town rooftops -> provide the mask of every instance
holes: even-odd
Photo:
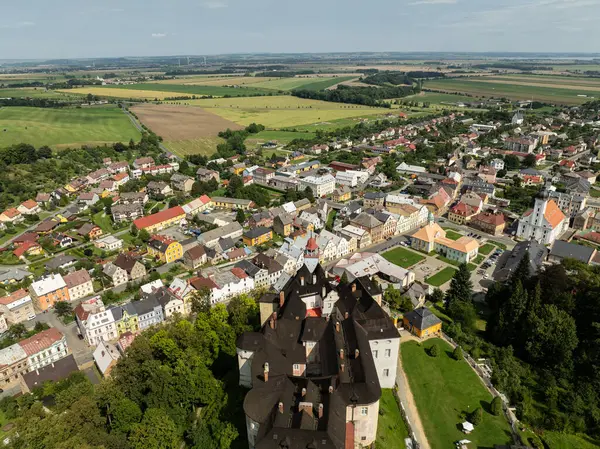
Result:
[[[35,292],[36,296],[40,297],[60,289],[66,287],[66,284],[63,278],[60,274],[54,274],[41,279],[31,284],[31,289]]]
[[[21,346],[17,343],[0,350],[0,368],[7,367],[27,358],[27,355]]]
[[[62,254],[45,263],[45,267],[50,270],[55,270],[65,266],[73,264],[78,261],[76,257],[64,254]],[[54,276],[60,276],[59,274]]]
[[[154,226],[158,224],[175,218],[179,216],[185,216],[185,212],[182,207],[178,206],[160,211],[154,214],[136,219],[133,223],[139,230],[149,227]]]
[[[26,290],[21,288],[21,289],[17,290],[13,292],[8,296],[0,297],[0,304],[7,306],[9,310],[15,308],[32,300],[29,294]]]
[[[549,257],[565,258],[569,258],[577,260],[587,264],[589,264],[595,254],[596,250],[587,246],[580,245],[560,240],[556,240],[553,245],[551,251],[550,249]]]
[[[216,197],[212,197],[212,202],[215,203],[224,203],[235,204],[237,205],[250,207],[254,204],[253,201],[245,199],[241,199],[215,196]]]
[[[21,341],[18,343],[29,357],[47,349],[57,342],[64,338],[64,335],[55,328],[50,328]]]
[[[23,374],[23,379],[25,383],[30,391],[40,386],[47,381],[56,382],[64,379],[74,372],[78,371],[79,369],[72,353],[66,357],[56,361],[51,364],[34,371]]]
[[[403,315],[408,321],[410,325],[420,330],[427,329],[437,324],[441,323],[441,320],[435,315],[426,307],[421,307]]]
[[[64,276],[64,280],[68,289],[84,284],[91,281],[91,278],[88,271],[84,269],[80,269],[80,270],[70,273]]]
[[[137,259],[131,255],[126,253],[123,253],[118,255],[114,262],[114,265],[124,270],[129,274],[130,274],[136,263]]]
[[[244,232],[243,236],[247,238],[254,239],[266,234],[272,232],[270,228],[259,226],[260,227],[253,228]]]

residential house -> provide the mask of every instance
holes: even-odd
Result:
[[[4,224],[8,223],[17,224],[24,222],[24,216],[15,208],[10,208],[3,211],[0,215],[0,222],[4,223]]]
[[[180,173],[174,173],[170,178],[172,186],[174,190],[179,191],[186,193],[192,192],[191,191],[195,180],[191,177],[184,175]]]
[[[345,171],[338,171],[336,174],[335,181],[339,186],[355,187],[366,182],[369,177],[369,173],[365,171],[365,172],[353,170],[349,170]]]
[[[80,269],[64,276],[63,278],[66,284],[68,291],[70,300],[73,301],[93,294],[94,292],[93,283],[88,271],[84,269]]]
[[[30,199],[25,201],[18,206],[17,209],[21,214],[26,215],[34,215],[40,213],[42,210],[40,206],[38,205],[36,201]]]
[[[50,235],[51,240],[52,238],[52,243],[54,247],[61,248],[61,249],[66,248],[72,245],[73,243],[73,238],[68,235],[60,233],[57,233]]]
[[[245,260],[237,263],[236,267],[240,268],[246,272],[250,276],[254,279],[254,288],[260,288],[272,286],[277,281],[284,271],[284,267],[273,258],[261,253],[254,257],[251,262]]]
[[[121,337],[129,333],[136,335],[140,329],[139,327],[137,311],[132,303],[128,303],[122,306],[114,306],[108,309],[113,318],[119,337]]]
[[[85,223],[76,231],[78,235],[89,238],[89,240],[93,240],[97,239],[101,237],[103,233],[102,229],[98,226],[92,223]]]
[[[32,283],[29,288],[29,292],[37,310],[41,311],[45,311],[59,301],[69,301],[70,298],[67,286],[63,278],[60,274],[53,274],[42,278]]]
[[[186,213],[181,206],[178,206],[163,210],[151,215],[139,218],[134,220],[134,224],[138,230],[144,229],[152,234],[169,227],[181,223],[186,217]]]
[[[371,238],[371,244],[376,243],[384,239],[383,227],[383,223],[376,218],[374,216],[364,212],[363,212],[350,220],[350,225],[363,229],[368,232]]]
[[[311,208],[301,212],[298,219],[305,221],[307,223],[312,225],[312,230],[319,230],[324,227],[324,223],[321,218],[321,217],[316,208]]]
[[[396,167],[396,171],[401,174],[410,174],[408,175],[425,173],[427,172],[426,168],[419,166],[414,165],[410,165],[404,162],[403,162]]]
[[[535,204],[533,209],[527,210],[519,220],[516,236],[525,240],[535,240],[542,244],[552,244],[561,234],[568,229],[569,221],[565,215],[560,209],[554,200],[550,199],[548,190],[543,190],[535,199]]]
[[[119,254],[113,263],[118,267],[126,271],[129,280],[135,280],[140,279],[146,275],[146,270],[145,266],[134,257],[127,253]]]
[[[449,221],[459,224],[464,224],[469,222],[473,217],[479,213],[479,209],[469,204],[463,202],[459,202],[448,211],[448,217]]]
[[[210,291],[210,303],[214,304],[225,301],[235,296],[252,291],[255,287],[253,278],[249,277],[244,271],[237,267],[229,270],[221,271],[215,268],[204,271],[202,275],[190,280],[190,284],[194,289],[199,290],[206,288]]]
[[[60,223],[59,221],[51,219],[47,219],[49,220],[42,221],[33,231],[39,234],[47,234],[55,229]]]
[[[94,246],[105,251],[110,252],[115,251],[123,247],[123,240],[120,239],[112,235],[110,235],[99,239],[94,242]]]
[[[14,385],[19,379],[19,375],[26,373],[28,369],[27,360],[27,355],[19,344],[17,343],[0,350],[0,385],[5,388]]]
[[[207,232],[201,234],[198,238],[198,242],[209,248],[213,248],[217,244],[221,238],[229,238],[235,241],[239,240],[241,238],[244,231],[242,227],[239,223],[235,221],[226,225]]]
[[[51,201],[51,195],[47,193],[39,192],[36,196],[35,200],[40,207],[45,207],[49,205]]]
[[[504,148],[514,151],[519,152],[528,153],[532,153],[537,147],[539,141],[537,137],[510,137],[504,140]]]
[[[101,341],[92,354],[96,365],[103,377],[109,377],[112,370],[121,356],[121,354],[115,345],[109,342]]]
[[[108,171],[112,174],[127,173],[129,170],[129,163],[126,161],[117,161],[107,166]]]
[[[273,233],[271,229],[263,227],[257,227],[246,231],[242,234],[242,238],[245,245],[250,246],[255,246],[263,244],[273,239]]]
[[[45,268],[49,271],[57,271],[61,269],[65,270],[77,263],[78,259],[73,256],[68,255],[64,254],[60,254],[62,255],[57,256],[45,264]]]
[[[144,216],[144,210],[142,205],[138,204],[119,204],[111,207],[111,211],[114,222],[118,224],[124,222],[133,221],[140,218]]]
[[[496,170],[499,171],[504,169],[505,167],[505,163],[503,159],[495,158],[490,162],[490,166]]]
[[[145,205],[149,200],[148,194],[145,192],[124,192],[119,194],[119,199],[121,204],[134,204]]]
[[[506,223],[505,216],[501,213],[485,212],[481,212],[473,217],[470,221],[470,226],[483,231],[489,234],[496,235],[501,235],[505,229]]]
[[[165,182],[161,181],[150,181],[146,187],[149,194],[156,197],[158,195],[165,197],[171,195],[173,191],[169,185]]]
[[[560,264],[565,259],[573,259],[588,265],[591,264],[597,254],[597,250],[594,248],[573,243],[561,240],[555,240],[548,255],[548,261],[553,263]]]
[[[333,273],[341,278],[345,272],[349,282],[359,279],[367,278],[371,279],[376,276],[398,285],[403,288],[407,288],[415,282],[415,274],[411,271],[401,267],[388,261],[379,254],[368,252],[359,252],[350,255],[339,260],[332,269]]]
[[[183,257],[184,264],[191,269],[195,269],[200,267],[208,262],[206,251],[204,247],[200,245],[197,245],[184,252]]]
[[[283,191],[290,190],[297,191],[300,185],[300,183],[298,179],[294,177],[284,176],[280,175],[276,175],[271,177],[269,181],[269,186]]]
[[[367,247],[372,244],[371,234],[366,230],[360,227],[355,226],[351,225],[347,225],[339,231],[341,235],[356,240],[358,249],[362,249]]]
[[[220,177],[219,172],[201,167],[197,169],[196,174],[198,181],[203,182],[209,182],[213,178],[216,182],[220,183]]]
[[[80,333],[84,338],[88,345],[94,346],[104,342],[115,340],[118,336],[115,320],[111,312],[105,306],[99,295],[79,304],[74,310],[77,325]]]
[[[115,287],[124,284],[128,282],[128,276],[127,272],[123,269],[117,266],[113,262],[109,262],[104,265],[103,270],[103,274],[107,276]]]
[[[32,299],[28,291],[22,288],[6,296],[0,297],[0,312],[4,317],[8,325],[18,324],[35,318],[35,312]]]
[[[28,371],[35,371],[52,364],[65,357],[69,354],[69,350],[65,336],[55,328],[51,328],[42,331],[28,338],[18,342],[26,354],[27,358]]]
[[[299,180],[300,184],[300,189],[304,190],[309,187],[315,197],[322,197],[331,194],[335,190],[335,186],[336,180],[332,175],[328,173],[329,174],[310,176],[306,177]]]
[[[55,383],[68,378],[72,374],[79,371],[77,364],[72,354],[56,361],[48,366],[25,373],[19,373],[18,379],[22,394],[30,393],[37,388],[41,387],[46,383]]]
[[[31,278],[33,274],[26,270],[19,268],[0,268],[0,285],[8,285],[23,281],[23,280]]]
[[[110,172],[106,169],[105,168],[101,168],[88,174],[86,179],[89,184],[98,184],[102,181],[106,179],[110,176]]]
[[[183,257],[183,249],[181,244],[175,240],[161,235],[153,235],[148,243],[148,254],[152,257],[154,257],[164,263],[170,263],[180,259]]]
[[[182,206],[182,207],[185,212],[187,216],[192,217],[200,213],[206,211],[210,207],[211,199],[207,195],[203,195],[199,197]]]
[[[468,263],[478,255],[479,244],[475,239],[464,236],[456,240],[446,237],[446,231],[433,221],[433,216],[430,216],[429,223],[411,235],[411,248],[427,253],[437,252],[449,259],[461,263]]]
[[[387,194],[383,192],[365,192],[363,199],[363,204],[365,208],[369,208],[381,206],[384,206],[384,204]]]
[[[275,176],[275,171],[271,169],[259,167],[251,173],[253,177],[255,183],[265,186],[268,186],[270,182]]]
[[[183,298],[179,297],[168,288],[164,287],[161,287],[150,294],[146,296],[146,300],[150,299],[155,301],[160,305],[164,319],[170,319],[174,314],[186,315],[187,313]]]
[[[142,331],[156,324],[158,324],[164,321],[164,317],[162,307],[154,296],[149,296],[145,300],[135,301],[132,304],[137,314],[139,330]]]
[[[255,227],[259,226],[266,227],[273,227],[273,217],[269,211],[263,211],[252,214],[248,220],[248,225],[251,227]]]
[[[134,168],[137,169],[149,168],[155,165],[155,160],[151,157],[142,157],[137,159],[136,159],[133,164]]]
[[[336,202],[344,202],[350,200],[352,195],[352,191],[348,186],[344,185],[342,185],[334,190],[332,196],[332,200]]]
[[[587,195],[576,192],[559,192],[552,186],[548,192],[551,199],[555,201],[562,212],[568,217],[573,218],[587,207]]]
[[[289,214],[283,213],[275,216],[273,223],[273,229],[276,233],[285,237],[289,236],[291,234],[293,227],[292,225],[293,221],[293,217]]]
[[[546,259],[549,251],[545,246],[533,240],[527,240],[522,242],[518,242],[512,250],[504,252],[498,261],[492,276],[496,281],[503,282],[508,281],[513,275],[519,266],[523,258],[527,256],[529,263],[529,273],[534,276],[539,270]]]

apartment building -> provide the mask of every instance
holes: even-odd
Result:
[[[69,349],[67,345],[66,337],[59,331],[55,328],[50,328],[34,335],[22,341],[18,342],[27,356],[27,361],[28,371],[37,370],[63,358],[69,354]]]
[[[99,295],[78,305],[74,310],[76,321],[79,331],[87,343],[91,346],[97,345],[101,342],[107,342],[118,338],[118,333],[113,315],[107,310]]]
[[[59,301],[69,301],[70,298],[66,282],[60,274],[51,274],[51,275],[44,277],[37,281],[33,282],[29,288],[29,292],[36,308],[41,311],[45,311]]]
[[[35,311],[32,299],[28,291],[24,289],[19,289],[8,295],[0,298],[0,312],[4,317],[8,326],[30,320],[35,318]]]
[[[91,295],[94,293],[93,283],[88,271],[82,268],[81,270],[75,271],[64,276],[64,280],[67,286],[70,299],[72,301]]]
[[[330,174],[323,175],[315,176],[310,176],[303,178],[299,179],[300,185],[300,189],[304,190],[309,187],[315,197],[322,197],[331,194],[335,189],[335,185],[336,179]]]

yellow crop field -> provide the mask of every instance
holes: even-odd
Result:
[[[218,86],[238,85],[250,85],[278,79],[279,78],[269,78],[238,76],[230,76],[226,77],[201,77],[179,78],[171,80],[165,80],[157,81],[157,83],[162,84],[193,85]]]
[[[147,99],[151,100],[156,99],[160,100],[171,97],[180,97],[185,94],[178,92],[159,91],[141,90],[115,88],[99,87],[84,87],[80,88],[59,90],[57,91],[70,94],[77,94],[86,95],[90,93],[101,97],[143,99]]]
[[[303,99],[291,96],[263,96],[261,97],[249,97],[193,100],[186,101],[186,104],[201,107],[224,118],[243,125],[248,125],[254,122],[262,124],[269,128],[282,128],[348,118],[384,114],[390,112],[389,109]]]

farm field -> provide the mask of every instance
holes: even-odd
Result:
[[[474,98],[462,95],[447,94],[434,92],[421,92],[421,93],[414,95],[403,97],[398,100],[404,101],[408,101],[425,102],[433,104],[450,103],[467,102],[471,102],[475,100]]]
[[[212,156],[216,151],[216,146],[219,144],[224,142],[224,140],[218,137],[202,137],[194,139],[165,141],[164,144],[171,152],[181,157],[185,157],[186,155],[197,154],[208,156]]]
[[[162,100],[165,98],[169,98],[182,96],[182,94],[177,92],[161,91],[155,91],[126,89],[122,89],[114,87],[105,87],[96,86],[92,87],[86,87],[70,89],[56,90],[59,92],[66,94],[83,95],[92,94],[100,97],[111,98],[117,98],[139,100]],[[164,85],[165,89],[168,87]]]
[[[533,75],[511,74],[512,75],[496,76],[491,76],[481,77],[485,80],[504,81],[510,81],[530,83],[558,85],[575,86],[591,86],[600,88],[600,78],[594,78],[582,76],[571,76],[549,75]]]
[[[131,139],[138,140],[140,135],[126,115],[119,108],[110,106],[84,109],[67,108],[63,109],[57,109],[22,107],[0,108],[0,147],[21,143],[28,143],[37,147],[46,145],[58,148],[69,146],[92,145],[98,145],[119,142],[127,142]]]
[[[339,77],[304,77],[282,78],[277,78],[253,84],[253,87],[260,87],[269,89],[289,91],[295,89],[320,90],[328,88],[336,84],[357,78],[352,76],[341,76]]]
[[[168,84],[168,92],[176,92],[179,97],[184,95],[213,96],[221,97],[227,95],[234,97],[241,96],[264,95],[273,92],[265,89],[259,89],[252,87],[246,87],[238,88],[218,86],[202,85],[190,85]],[[125,85],[110,87],[108,89],[114,89],[142,91],[155,91],[160,92],[165,90],[165,85],[156,83],[141,83],[139,84]],[[106,89],[106,87],[100,87],[100,89]]]
[[[278,79],[276,78],[261,78],[241,76],[232,75],[228,76],[216,75],[199,76],[183,77],[174,79],[155,81],[158,84],[165,84],[170,85],[174,84],[179,85],[207,85],[216,86],[239,85],[248,85],[258,83],[265,80]]]
[[[0,91],[0,98],[45,98],[59,100],[65,100],[70,98],[75,98],[76,96],[64,94],[53,90],[45,90],[45,88],[2,88]]]
[[[489,448],[512,441],[509,425],[503,414],[496,416],[488,412],[492,396],[485,388],[475,373],[465,361],[457,361],[451,357],[452,347],[441,339],[436,338],[427,340],[421,344],[414,341],[405,342],[401,346],[402,363],[428,440],[432,449],[445,449],[454,446],[455,441],[467,438],[473,442],[472,447]],[[465,414],[480,406],[483,411],[483,420],[467,437],[457,426],[465,420]],[[438,357],[432,357],[426,352],[433,344],[438,347]]]
[[[288,131],[270,130],[266,130],[258,133],[249,137],[246,141],[248,143],[255,143],[271,141],[276,141],[280,143],[286,144],[295,139],[311,139],[315,137],[315,134],[310,132],[296,132]]]
[[[425,259],[425,257],[417,253],[401,247],[398,247],[382,254],[383,257],[390,262],[399,266],[403,268],[408,268],[420,262]]]
[[[425,82],[424,89],[437,89],[447,91],[452,91],[466,93],[477,96],[496,97],[505,97],[514,100],[520,100],[531,99],[544,102],[548,102],[564,104],[580,104],[589,101],[594,92],[580,88],[574,89],[569,89],[558,86],[521,85],[516,82],[499,82],[485,81],[480,78],[474,79],[452,79],[429,81]],[[577,95],[587,95],[587,97],[580,97]],[[596,96],[600,95],[600,90],[599,90]]]
[[[191,105],[199,106],[206,110],[219,115],[225,119],[244,125],[248,125],[254,122],[262,124],[269,128],[275,128],[296,127],[311,124],[322,121],[326,121],[373,115],[380,115],[390,111],[383,108],[375,108],[305,99],[289,96],[264,96],[259,97],[191,100],[185,102]]]

